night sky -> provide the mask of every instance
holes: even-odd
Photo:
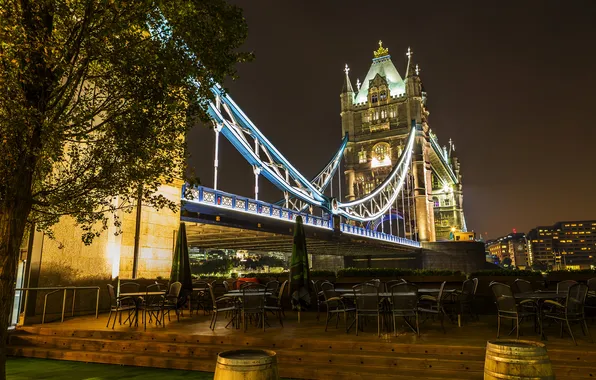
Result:
[[[326,164],[338,147],[341,139],[340,100],[344,65],[348,63],[353,84],[366,75],[379,38],[387,48],[401,76],[405,76],[406,52],[409,45],[422,71],[420,75],[428,94],[429,124],[443,145],[453,138],[462,167],[464,191],[464,207],[468,228],[492,238],[505,235],[515,228],[520,232],[561,220],[596,219],[596,1],[374,1],[259,1],[234,1],[243,9],[250,30],[244,49],[255,53],[256,61],[238,66],[240,79],[225,84],[235,101],[278,149],[305,175],[311,178]],[[219,189],[247,196],[253,196],[254,179],[251,168],[226,140],[221,140]],[[214,133],[206,128],[196,128],[189,134],[190,164],[205,186],[213,186],[213,159]],[[281,192],[261,179],[261,199],[272,201],[281,199]]]

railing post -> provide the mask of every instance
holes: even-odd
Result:
[[[98,311],[99,303],[100,289],[101,288],[97,287],[96,304],[96,320],[98,317]]]
[[[74,317],[75,304],[76,292],[76,288],[74,288],[73,291],[73,297],[72,304],[71,317]]]
[[[65,308],[66,300],[67,288],[64,288],[63,295],[63,302],[62,311],[61,322],[65,321],[64,320]]]

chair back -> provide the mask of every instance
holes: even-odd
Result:
[[[378,288],[374,284],[368,283],[362,283],[364,284],[359,284],[354,287],[353,288],[355,303],[357,311],[377,311],[379,308],[379,301]]]
[[[108,293],[110,298],[110,305],[116,307],[114,306],[118,306],[117,296],[116,295],[115,288],[113,285],[109,284],[107,284]]]
[[[392,291],[390,290],[394,285],[406,282],[405,280],[401,279],[397,280],[391,280],[386,282],[385,284],[385,288],[387,292],[388,292]]]
[[[225,281],[222,281],[223,286],[224,286],[226,294],[228,291],[229,293],[230,287],[230,286],[228,282],[224,280]]]
[[[564,280],[566,281],[561,281],[557,283],[557,294],[560,294],[567,293],[568,289],[573,285],[577,284],[577,282],[573,280]]]
[[[584,308],[588,290],[588,286],[584,284],[575,283],[568,288],[566,302],[566,306],[565,311],[567,315],[583,315],[584,311]]]
[[[321,280],[311,280],[311,284],[316,296],[318,296],[319,292],[321,292],[320,287]]]
[[[134,293],[139,292],[140,284],[133,282],[123,282],[125,283],[120,283],[119,288],[118,294],[125,293]]]
[[[242,307],[245,312],[258,312],[263,310],[265,305],[265,294],[266,286],[261,284],[253,283],[249,286],[242,287]]]
[[[439,291],[437,295],[437,303],[438,309],[441,309],[441,306],[443,301],[444,293],[444,289],[446,285],[447,282],[445,280],[440,286]]]
[[[591,292],[596,292],[596,277],[594,278],[590,278],[587,282],[588,291]]]
[[[379,289],[382,283],[380,279],[373,279],[369,281],[367,281],[367,282],[373,285],[378,289]]]
[[[495,297],[497,307],[499,312],[512,313],[517,313],[517,304],[510,286],[500,283],[496,282],[492,282],[490,285],[491,290],[492,290]]]
[[[417,310],[418,306],[418,287],[413,284],[405,282],[395,283],[390,289],[391,295],[391,305],[392,311],[413,311]]]
[[[475,296],[477,292],[478,286],[479,281],[478,278],[473,278],[472,280],[474,284],[474,294],[473,292],[474,296]]]
[[[266,289],[265,292],[270,292],[273,296],[277,296],[278,290],[280,285],[279,281],[273,280],[274,281],[270,281],[265,285]]]
[[[330,302],[330,299],[334,298],[339,297],[339,295],[335,290],[335,285],[328,281],[323,281],[320,285],[321,290],[323,293],[324,300],[328,307],[336,307],[338,306],[338,302],[334,300]]]
[[[237,289],[237,282],[238,284],[237,280],[234,280],[232,283],[231,287],[233,288],[231,289]]]
[[[285,280],[281,285],[279,288],[279,290],[277,298],[277,303],[280,308],[282,304],[283,294],[285,289],[288,283],[288,280]]]
[[[526,293],[533,292],[533,288],[531,283],[529,281],[517,278],[514,282],[517,292],[522,293]]]
[[[213,310],[217,310],[217,306],[216,299],[213,288],[210,284],[207,284],[208,290],[212,304],[213,308]]]
[[[173,297],[178,298],[180,294],[182,286],[181,282],[175,282],[170,285],[170,286],[168,294],[168,297],[175,298]]]
[[[145,306],[154,307],[158,307],[163,305],[165,301],[164,294],[155,294],[151,295],[148,293],[155,292],[163,292],[163,285],[159,283],[155,283],[147,286],[146,291],[146,295],[144,301]]]
[[[474,296],[475,284],[473,280],[471,279],[466,279],[462,284],[461,293],[458,298],[461,301],[470,301],[472,300]]]

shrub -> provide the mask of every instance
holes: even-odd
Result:
[[[418,269],[413,270],[411,269],[389,268],[347,268],[337,271],[337,278],[346,277],[367,277],[371,278],[378,277],[387,277],[410,276],[460,276],[463,274],[459,271],[445,270],[436,270],[428,269],[430,270]]]
[[[311,277],[336,277],[336,273],[334,271],[328,270],[311,270],[310,273]]]
[[[496,276],[509,276],[522,277],[541,276],[541,272],[537,272],[528,270],[507,270],[504,269],[500,270],[488,270],[473,272],[470,275],[470,277],[475,277]]]
[[[594,269],[583,269],[579,270],[558,270],[550,271],[547,273],[552,274],[596,274],[596,270]]]

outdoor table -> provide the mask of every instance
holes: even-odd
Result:
[[[549,300],[566,299],[566,293],[558,293],[555,291],[535,291],[533,292],[514,293],[514,298],[518,300],[532,300],[536,302],[538,315],[538,319],[541,339],[547,340],[547,338],[543,331],[542,304],[543,306],[544,301]]]
[[[134,298],[135,304],[135,324],[139,323],[138,322],[138,311],[139,307],[138,302],[141,296],[152,296],[165,295],[167,291],[163,290],[165,291],[145,292],[136,292],[120,293],[120,298],[123,297],[130,297]]]
[[[232,290],[224,294],[224,297],[241,297],[245,294],[249,296],[257,296],[255,295],[262,296],[262,295],[269,296],[273,294],[270,292],[265,292],[264,290],[252,291],[244,293],[240,291],[236,291]]]

